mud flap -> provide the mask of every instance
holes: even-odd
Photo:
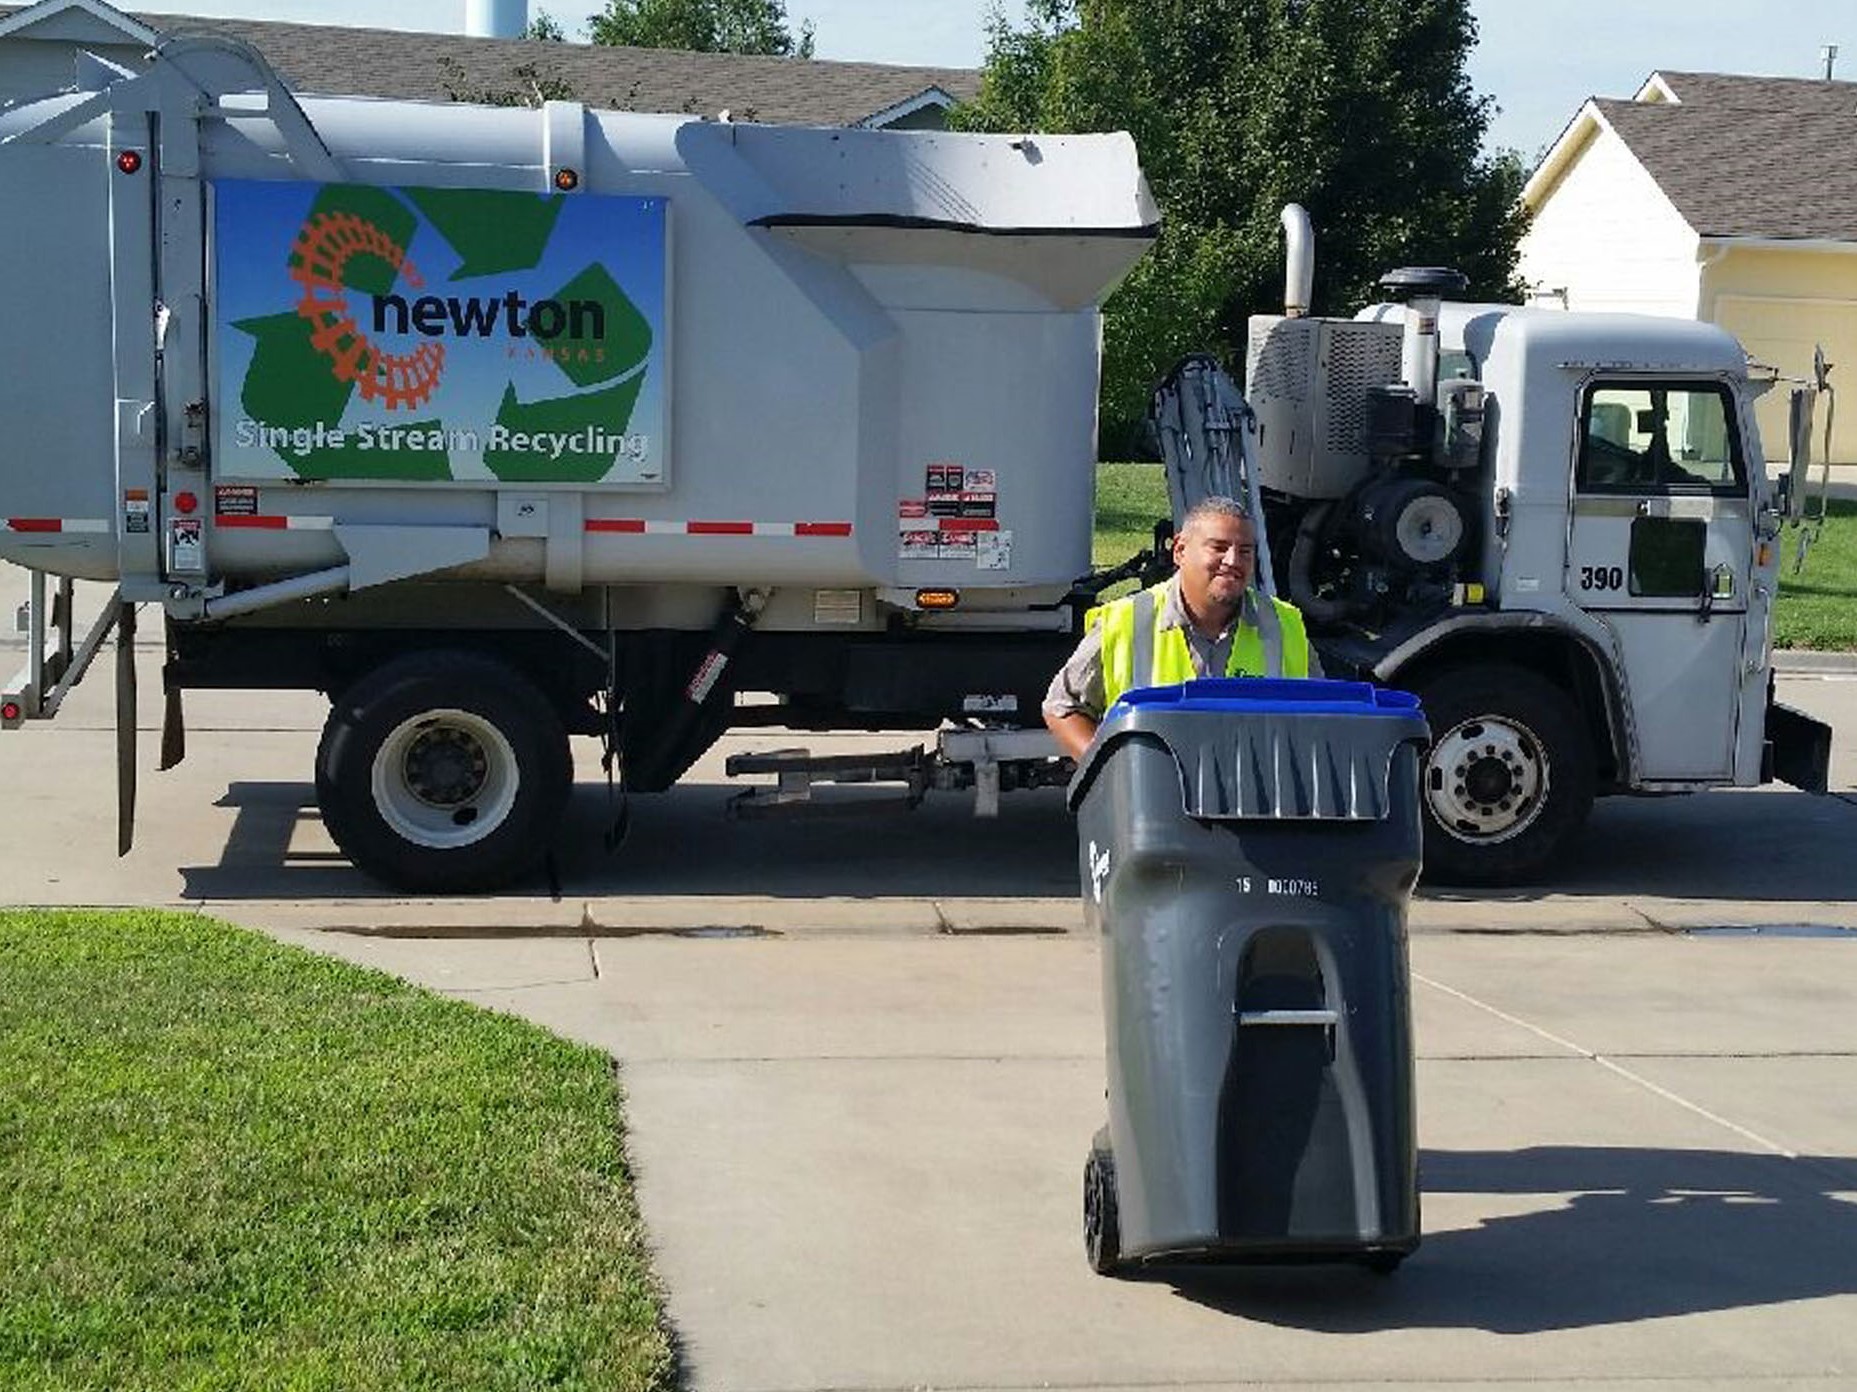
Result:
[[[118,854],[125,857],[133,847],[137,788],[137,677],[135,663],[136,610],[134,603],[122,603],[119,607],[117,626],[116,683],[116,732],[118,811]]]
[[[1767,710],[1765,729],[1766,768],[1763,773],[1807,792],[1821,794],[1828,792],[1832,732],[1830,726],[1794,708],[1772,701]]]

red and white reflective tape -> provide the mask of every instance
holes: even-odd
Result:
[[[334,518],[329,516],[227,514],[214,518],[216,528],[224,529],[303,530],[327,531],[334,527]]]
[[[850,537],[853,531],[851,522],[772,522],[701,520],[672,521],[624,518],[596,518],[585,521],[587,532],[645,535],[793,537]]]
[[[4,519],[4,529],[20,533],[63,533],[108,534],[111,530],[109,522],[105,519],[40,518],[13,517]]]

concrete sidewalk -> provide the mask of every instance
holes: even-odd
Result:
[[[1413,939],[1426,1241],[1391,1279],[1347,1269],[1160,1270],[1126,1282],[1093,1277],[1082,1260],[1080,1164],[1104,1109],[1098,953],[1083,937],[953,937],[926,928],[875,936],[822,925],[778,939],[577,938],[413,941],[277,927],[280,936],[389,970],[610,1050],[621,1059],[641,1198],[693,1387],[731,1392],[816,1388],[1504,1385],[1852,1386],[1857,1367],[1857,936],[1423,933]]]

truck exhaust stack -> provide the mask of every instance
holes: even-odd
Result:
[[[1281,220],[1286,240],[1286,263],[1284,317],[1301,318],[1308,314],[1311,306],[1314,269],[1314,237],[1310,216],[1300,203],[1289,203],[1282,209]]]

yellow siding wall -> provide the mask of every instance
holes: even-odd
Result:
[[[1830,455],[1838,463],[1857,463],[1857,386],[1857,244],[1848,250],[1799,252],[1753,248],[1733,249],[1703,268],[1700,315],[1733,332],[1753,358],[1797,377],[1809,375],[1815,345],[1822,344],[1829,362],[1846,366],[1832,374],[1832,385],[1850,389],[1845,408],[1837,413]],[[1784,383],[1766,395],[1758,411],[1764,449],[1772,465],[1786,460],[1787,391]],[[1821,452],[1825,408],[1821,403],[1814,449]]]

